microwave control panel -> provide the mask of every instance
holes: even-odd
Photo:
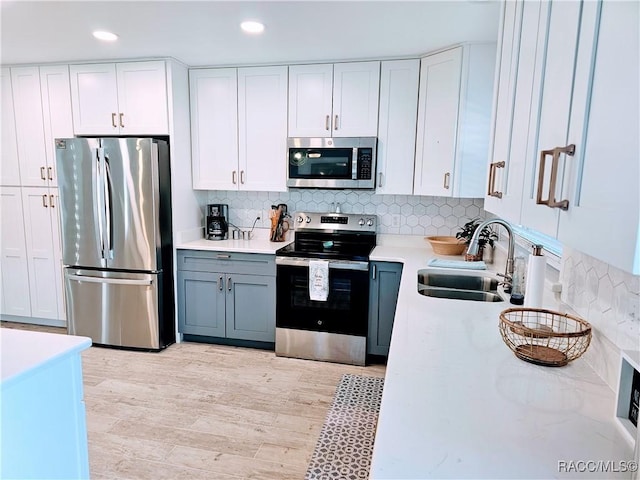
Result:
[[[357,155],[357,179],[362,180],[370,180],[372,177],[372,158],[373,150],[370,148],[359,148]]]

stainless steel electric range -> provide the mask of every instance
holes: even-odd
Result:
[[[359,365],[365,365],[369,301],[369,255],[376,244],[377,216],[371,215],[332,213],[308,213],[300,212],[294,215],[295,231],[295,242],[276,251],[277,280],[276,355]],[[317,275],[318,270],[329,278],[324,291],[327,300],[313,300],[310,294],[310,271]]]

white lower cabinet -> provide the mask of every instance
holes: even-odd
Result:
[[[627,40],[639,36],[640,5],[636,2],[549,2],[529,1],[506,4],[501,29],[503,50],[500,59],[511,58],[499,65],[492,150],[485,208],[492,213],[557,238],[565,244],[623,270],[640,274],[640,198],[637,193],[640,164],[638,160],[640,104],[637,86],[640,82],[638,43]],[[501,115],[503,101],[511,115]],[[513,36],[517,41],[507,42]]]
[[[484,185],[491,119],[491,94],[493,87],[495,56],[495,44],[469,44],[424,57],[421,62],[417,134],[413,194],[453,197],[481,197],[484,193]]]

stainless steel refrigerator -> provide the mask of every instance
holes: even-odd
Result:
[[[166,141],[149,138],[70,138],[56,140],[56,159],[61,211],[63,259],[68,330],[69,334],[89,336],[95,344],[153,350],[160,350],[175,341],[172,251],[170,173],[168,145]]]

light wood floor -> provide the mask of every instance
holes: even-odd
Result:
[[[385,367],[380,365],[360,367],[277,357],[269,351],[194,343],[175,344],[158,354],[92,347],[83,353],[83,372],[87,417],[91,479],[278,479],[303,479],[313,449],[339,380],[344,372],[384,377]],[[3,322],[1,326],[64,333],[63,329],[30,326]]]

